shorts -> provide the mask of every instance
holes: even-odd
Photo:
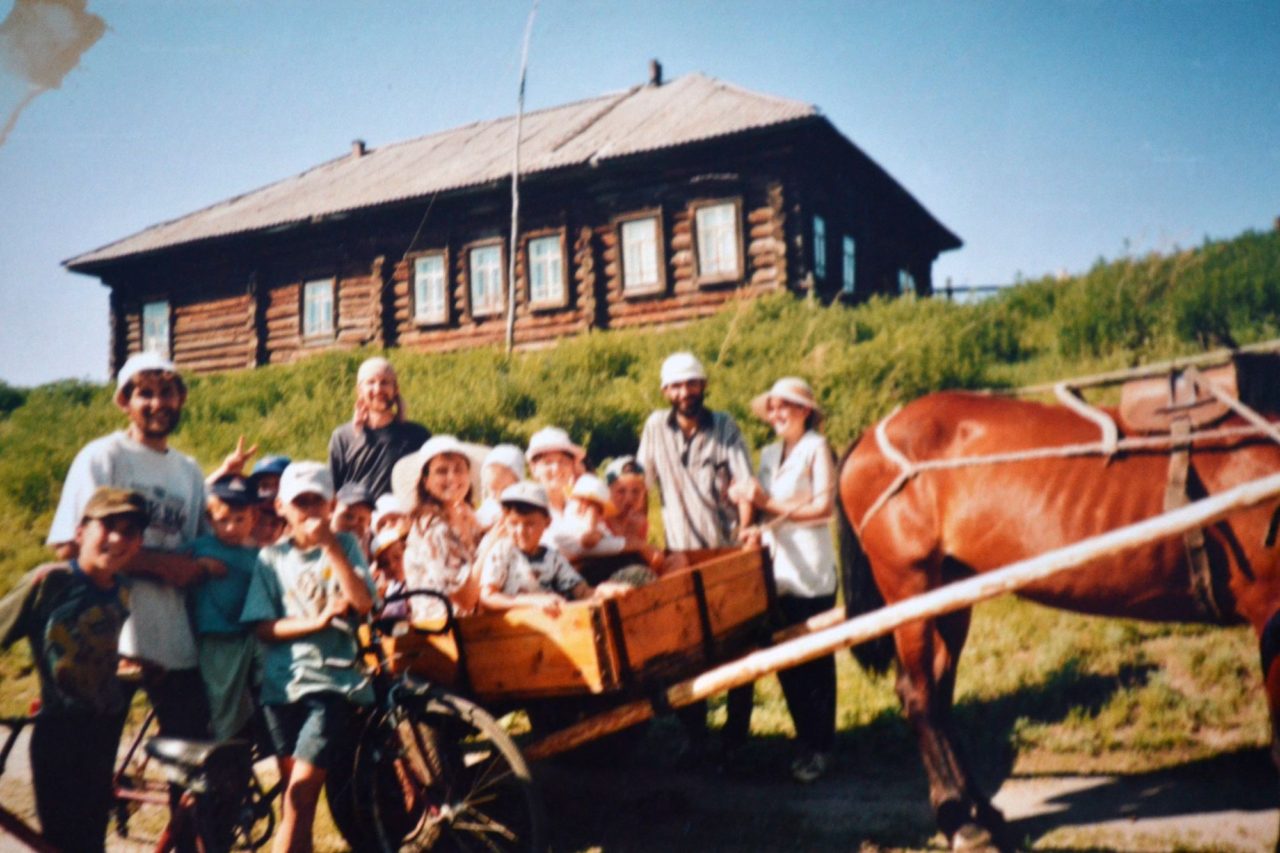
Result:
[[[267,724],[277,755],[305,762],[319,769],[330,769],[336,758],[342,754],[344,743],[350,730],[354,707],[343,695],[331,692],[316,692],[304,696],[295,702],[276,705],[267,705],[263,709]]]

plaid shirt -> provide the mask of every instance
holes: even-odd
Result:
[[[643,467],[650,485],[656,480],[660,490],[667,548],[676,551],[730,546],[735,543],[738,519],[737,507],[728,497],[729,483],[748,480],[752,475],[749,453],[738,425],[727,413],[702,410],[697,430],[687,439],[678,425],[674,409],[652,412],[643,428],[637,459]]]

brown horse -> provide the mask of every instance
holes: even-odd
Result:
[[[886,419],[880,439],[870,431],[845,455],[839,479],[847,596],[852,613],[878,607],[858,590],[892,603],[975,573],[985,572],[1160,513],[1164,507],[1171,458],[1168,448],[1065,458],[1046,458],[921,471],[894,492],[890,487],[903,471],[894,450],[911,462],[984,456],[1099,441],[1099,427],[1067,408],[986,395],[946,392],[923,397]],[[1259,638],[1274,733],[1280,732],[1280,617],[1280,552],[1273,530],[1276,502],[1235,514],[1203,531],[1211,583],[1197,582],[1183,537],[1162,540],[1023,588],[1020,595],[1040,603],[1085,613],[1155,620],[1252,624]],[[951,716],[956,670],[970,623],[969,610],[897,629],[893,637],[898,663],[897,691],[919,744],[937,824],[956,848],[1003,847],[1003,818],[977,786],[953,739]],[[1195,443],[1190,455],[1189,487],[1194,499],[1280,470],[1280,445],[1260,435],[1230,434]],[[1238,426],[1244,422],[1233,417],[1215,428]],[[869,567],[875,587],[858,574]]]

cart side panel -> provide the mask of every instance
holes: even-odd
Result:
[[[599,693],[615,687],[613,674],[616,670],[595,605],[584,603],[569,603],[554,617],[537,608],[521,607],[502,613],[467,617],[458,622],[465,653],[465,664],[472,693],[481,701],[502,698]]]
[[[415,632],[411,632],[400,636],[390,637],[384,636],[381,641],[384,654],[393,672],[400,673],[407,670],[438,684],[456,686],[459,679],[459,654],[456,640],[452,633],[431,635]]]
[[[615,650],[623,661],[624,671],[639,679],[654,674],[655,669],[665,671],[672,666],[699,663],[704,659],[704,640],[692,573],[681,572],[670,575],[644,587],[632,590],[615,600],[621,637],[611,636]]]
[[[736,550],[698,565],[696,570],[702,574],[711,629],[718,644],[737,638],[763,624],[767,617],[770,603],[769,565],[763,550]]]

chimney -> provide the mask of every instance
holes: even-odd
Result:
[[[366,145],[364,140],[360,139],[352,140],[351,151],[351,155],[353,159],[358,159],[364,156],[366,152]]]
[[[649,78],[648,85],[657,87],[663,85],[662,70],[662,66],[658,59],[654,58],[649,61]]]

